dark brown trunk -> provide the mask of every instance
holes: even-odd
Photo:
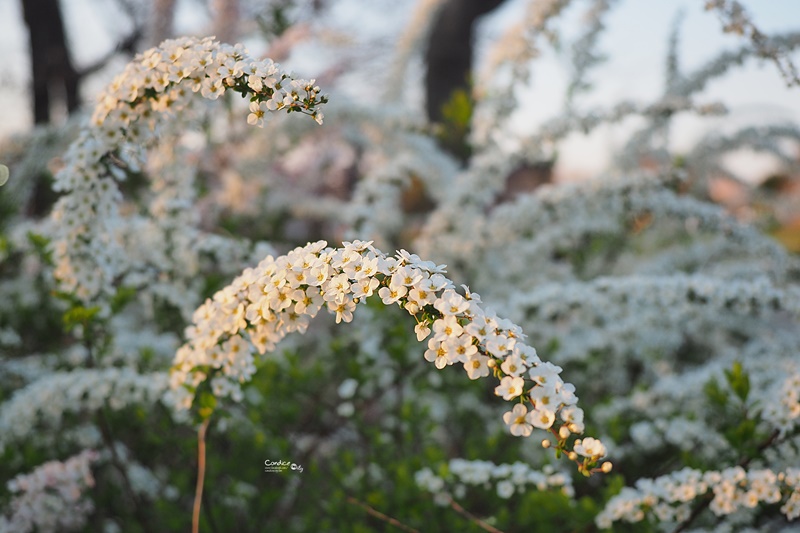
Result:
[[[23,15],[30,34],[30,52],[32,79],[33,107],[34,120],[36,124],[48,123],[51,119],[51,112],[54,100],[63,99],[67,112],[72,113],[79,108],[80,102],[78,89],[80,78],[71,61],[65,33],[61,8],[58,0],[22,0]]]
[[[447,0],[441,8],[433,24],[425,55],[426,71],[425,79],[426,111],[430,122],[439,122],[443,119],[442,112],[443,105],[451,99],[454,92],[460,89],[468,92],[473,53],[474,24],[478,18],[501,5],[504,0]]]

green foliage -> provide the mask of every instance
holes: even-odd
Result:
[[[33,247],[35,253],[48,265],[52,265],[52,252],[49,248],[50,240],[44,236],[29,231],[27,235],[30,243]]]
[[[472,149],[468,142],[468,137],[474,104],[468,91],[463,89],[457,89],[452,92],[449,100],[442,106],[442,125],[438,132],[437,137],[443,148],[462,160],[466,160],[470,156]]]
[[[125,306],[134,301],[137,292],[135,288],[131,287],[119,287],[116,292],[112,297],[110,303],[112,314],[118,314]]]
[[[759,445],[768,438],[759,428],[758,419],[750,416],[747,407],[747,400],[750,393],[750,379],[741,362],[735,361],[731,368],[724,370],[725,382],[726,386],[722,386],[716,379],[709,380],[704,387],[704,393],[710,404],[715,408],[719,415],[720,427],[723,435],[732,448],[736,451],[739,457],[756,457],[759,453]]]
[[[65,331],[69,332],[78,326],[87,327],[100,311],[99,306],[85,307],[81,305],[76,305],[63,314],[63,323]]]
[[[725,369],[725,375],[728,383],[731,389],[742,402],[746,402],[750,389],[750,383],[748,374],[744,372],[741,362],[736,361],[730,370]]]

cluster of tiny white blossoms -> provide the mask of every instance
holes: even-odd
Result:
[[[111,410],[121,410],[131,405],[152,404],[160,400],[167,388],[167,376],[163,373],[140,374],[129,368],[105,368],[101,369],[76,369],[69,372],[57,372],[45,376],[16,391],[10,399],[3,403],[0,412],[0,451],[13,442],[28,441],[33,433],[37,433],[37,442],[41,445],[46,443],[42,428],[58,428],[65,415],[70,413],[93,412],[107,405]]]
[[[554,330],[544,332],[550,336],[556,330],[563,338],[557,350],[561,361],[585,360],[598,351],[621,358],[634,356],[641,359],[641,351],[671,351],[679,348],[688,333],[699,335],[702,331],[740,328],[746,332],[754,324],[761,324],[781,313],[789,313],[800,317],[800,292],[796,287],[773,284],[766,277],[750,280],[732,280],[700,274],[679,274],[648,276],[631,275],[623,277],[597,278],[587,282],[544,283],[529,291],[515,294],[510,299],[509,314],[517,320],[523,317],[534,323],[557,323]]]
[[[477,486],[487,490],[494,489],[500,498],[507,499],[517,493],[523,493],[532,487],[539,491],[556,490],[569,497],[575,495],[571,477],[557,470],[551,465],[546,465],[540,470],[533,469],[530,465],[518,461],[512,464],[503,464],[497,465],[489,461],[476,460],[472,461],[457,458],[449,461],[445,476],[437,476],[428,466],[415,473],[415,480],[418,486],[432,493],[436,502],[442,505],[448,504],[451,497],[462,498],[466,494],[467,486]]]
[[[640,390],[596,409],[593,413],[593,420],[603,426],[621,418],[630,421],[630,443],[617,443],[613,449],[613,455],[619,458],[645,453],[657,453],[667,447],[673,447],[711,461],[737,452],[725,436],[725,427],[720,427],[719,413],[705,391],[710,384],[716,384],[719,392],[728,396],[731,407],[744,409],[748,419],[757,424],[758,432],[767,435],[774,434],[776,440],[771,446],[797,441],[797,429],[800,424],[800,364],[797,357],[798,345],[785,338],[785,342],[753,342],[728,354],[723,354],[696,368],[676,374],[663,375],[645,390]],[[742,368],[749,380],[749,392],[744,400],[738,397],[726,382],[726,372],[739,360],[744,361]],[[791,465],[796,452],[777,453],[773,450],[762,465],[774,468]]]
[[[761,504],[777,504],[783,502],[780,510],[790,522],[800,516],[800,469],[792,468],[777,473],[769,469],[745,469],[738,466],[718,471],[701,471],[688,468],[654,479],[639,479],[635,488],[625,487],[622,492],[612,498],[596,518],[596,524],[601,528],[611,528],[614,522],[622,521],[634,523],[644,520],[650,514],[661,522],[678,523],[685,521],[692,514],[694,501],[708,494],[711,499],[709,509],[718,517],[727,516],[741,509],[751,509]]]
[[[773,270],[778,277],[786,274],[787,254],[779,245],[750,226],[739,223],[720,207],[700,202],[669,189],[670,184],[665,178],[637,176],[543,187],[510,203],[502,204],[486,213],[478,213],[470,223],[460,223],[463,207],[437,212],[431,217],[423,239],[418,243],[426,252],[434,253],[451,263],[474,265],[466,274],[478,286],[514,292],[520,280],[550,283],[570,277],[586,279],[586,273],[578,274],[569,262],[548,259],[585,245],[586,240],[594,237],[629,236],[634,233],[635,221],[645,217],[651,234],[663,231],[686,234],[698,240],[710,234],[723,235],[729,251],[726,256],[752,266],[756,258],[760,268]],[[626,253],[627,272],[640,269],[642,261],[654,261],[662,250],[645,248],[643,254]],[[721,261],[710,263],[706,254],[703,268],[716,268]],[[669,256],[677,255],[678,250],[668,248],[662,252]]]
[[[186,329],[187,343],[177,351],[171,375],[172,398],[181,409],[191,408],[200,387],[208,381],[213,397],[231,397],[235,402],[242,399],[241,384],[249,381],[256,370],[253,346],[260,355],[275,350],[276,344],[292,331],[305,332],[311,319],[324,307],[336,317],[336,322],[351,322],[358,303],[376,293],[385,305],[397,304],[415,317],[417,341],[428,339],[424,358],[439,369],[460,364],[472,380],[492,375],[500,381],[494,394],[517,404],[503,417],[513,435],[528,436],[534,427],[553,433],[557,449],[565,451],[587,475],[605,454],[604,445],[592,438],[573,441],[574,449],[567,449],[570,436],[584,431],[583,410],[578,407],[574,386],[560,379],[561,368],[539,359],[534,348],[524,343],[521,328],[482,309],[480,297],[474,293],[458,294],[440,266],[404,251],[391,258],[373,247],[371,242],[355,241],[340,248],[331,248],[322,240],[278,257],[267,256],[256,268],[250,268],[196,310],[193,325]],[[545,448],[552,444],[550,440],[544,440]],[[609,462],[602,468],[608,472]]]
[[[100,96],[90,124],[71,146],[55,179],[54,190],[68,193],[58,201],[51,215],[55,273],[63,289],[87,300],[107,291],[131,259],[120,252],[113,233],[121,222],[118,205],[122,197],[116,182],[124,179],[128,170],[136,171],[142,167],[144,150],[157,136],[168,119],[185,109],[197,94],[213,101],[229,90],[250,98],[249,124],[262,126],[267,112],[280,110],[305,113],[321,123],[323,117],[317,108],[327,101],[313,81],[294,79],[270,60],[252,58],[242,46],[221,44],[211,39],[182,38],[168,41],[137,56]]]
[[[17,533],[70,531],[80,529],[85,526],[86,518],[94,509],[93,503],[82,495],[86,490],[94,486],[94,478],[91,471],[91,464],[99,459],[99,454],[93,450],[85,450],[63,462],[51,461],[44,463],[28,474],[21,474],[9,481],[7,487],[13,496],[7,508],[5,516],[0,515],[0,533]]]

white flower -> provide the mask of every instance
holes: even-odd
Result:
[[[435,293],[430,291],[425,290],[425,288],[421,286],[415,286],[409,291],[408,296],[409,301],[416,303],[420,308],[435,301]]]
[[[339,397],[343,399],[349,399],[353,397],[356,391],[358,386],[358,382],[354,379],[348,378],[341,383],[337,390]]]
[[[483,342],[486,336],[494,333],[497,327],[496,321],[484,315],[476,315],[470,323],[465,326],[465,331],[466,331],[480,342]]]
[[[511,435],[528,437],[532,431],[532,427],[527,418],[527,408],[522,404],[516,404],[511,411],[505,413],[503,417],[504,422],[510,427]]]
[[[500,385],[495,388],[495,393],[497,396],[501,396],[506,400],[510,400],[518,396],[523,393],[524,382],[523,378],[519,377],[506,376],[502,378]]]
[[[356,298],[367,298],[373,294],[375,289],[379,286],[379,281],[375,278],[364,277],[351,286],[353,291],[353,296]]]
[[[490,334],[485,339],[486,351],[495,357],[503,357],[513,348],[516,343],[516,339],[507,336],[503,334]]]
[[[555,415],[551,410],[542,408],[534,408],[528,415],[528,421],[535,427],[542,429],[549,429],[552,425],[555,419]]]
[[[537,384],[541,385],[554,384],[561,380],[560,379],[559,375],[562,370],[562,368],[551,363],[547,362],[543,362],[530,369],[529,375]]]
[[[434,362],[437,369],[441,369],[450,364],[450,354],[448,353],[446,344],[440,341],[438,341],[432,338],[428,342],[428,348],[423,355],[425,359],[430,362]]]
[[[507,374],[513,376],[518,376],[523,373],[526,369],[525,363],[519,356],[511,354],[513,355],[508,356],[501,365],[501,370]]]
[[[357,306],[352,299],[347,299],[339,303],[332,301],[327,302],[328,309],[336,314],[336,323],[345,322],[351,322],[353,318],[353,312]]]
[[[437,340],[444,341],[451,338],[456,338],[461,335],[463,329],[456,317],[451,315],[448,315],[443,318],[435,320],[432,326],[433,327],[434,337]]]
[[[488,376],[490,372],[488,365],[489,357],[474,352],[463,364],[463,365],[470,379],[474,380],[479,378]]]
[[[417,341],[420,342],[424,340],[431,333],[431,329],[424,323],[420,322],[415,325],[415,330]]]
[[[382,287],[378,292],[379,297],[380,297],[385,305],[390,305],[400,300],[407,292],[407,287],[400,285],[391,285],[388,287]]]
[[[447,341],[449,344],[449,349],[453,354],[454,361],[457,362],[466,363],[468,359],[478,352],[478,347],[473,342],[473,337],[467,334],[463,334],[459,337],[450,337]]]
[[[224,92],[224,88],[222,84],[222,80],[220,79],[206,78],[201,84],[201,88],[200,92],[203,97],[208,99],[215,100],[221,96]]]
[[[346,418],[351,416],[355,413],[355,408],[352,402],[342,402],[337,408],[337,413],[341,416]]]
[[[417,269],[407,265],[399,268],[392,274],[391,281],[391,285],[404,285],[407,287],[412,287],[421,281],[423,277],[421,272]]]
[[[600,440],[591,437],[587,437],[576,443],[574,447],[574,451],[579,454],[589,458],[598,458],[606,456],[606,449]]]
[[[500,498],[507,499],[513,495],[515,491],[515,486],[510,480],[504,480],[497,483],[497,493]]]
[[[434,307],[444,315],[458,315],[463,313],[469,309],[469,301],[453,290],[451,289],[446,289],[440,298],[435,301]],[[431,279],[432,281],[435,276],[432,276]]]
[[[251,101],[249,106],[250,112],[247,118],[247,122],[251,125],[255,125],[259,127],[263,127],[265,115],[269,111],[265,103],[267,102]]]

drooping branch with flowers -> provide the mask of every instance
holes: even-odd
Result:
[[[91,301],[102,295],[112,294],[114,284],[132,268],[135,259],[121,252],[115,234],[124,218],[119,209],[121,198],[118,182],[125,179],[127,170],[138,171],[144,163],[145,150],[153,144],[172,118],[186,111],[197,96],[214,101],[228,91],[235,92],[250,100],[247,123],[262,127],[267,113],[280,110],[308,114],[321,124],[323,116],[318,107],[327,101],[313,81],[293,79],[270,60],[258,60],[249,56],[244,48],[221,44],[209,38],[201,39],[184,38],[165,42],[161,47],[151,49],[136,57],[100,96],[90,124],[68,150],[62,167],[55,177],[54,190],[65,193],[54,206],[52,232],[55,272],[62,290],[72,292],[85,301]],[[173,211],[185,210],[187,206],[179,197],[165,215],[181,216]],[[192,232],[190,227],[172,229]]]
[[[256,370],[254,350],[262,355],[275,350],[278,342],[291,332],[305,333],[311,320],[324,307],[336,316],[336,322],[350,322],[359,304],[376,293],[384,305],[397,304],[415,318],[417,341],[428,340],[424,358],[439,369],[459,363],[472,380],[493,375],[499,382],[493,393],[516,405],[502,417],[514,436],[530,436],[534,427],[551,432],[557,453],[566,453],[586,475],[596,471],[610,472],[611,463],[597,464],[606,455],[603,443],[591,437],[573,439],[584,432],[584,412],[578,405],[574,386],[560,379],[561,368],[539,358],[534,348],[526,344],[520,327],[481,308],[480,296],[467,290],[462,296],[444,275],[444,267],[404,251],[391,258],[373,247],[371,242],[354,241],[339,248],[330,248],[321,240],[276,258],[268,256],[255,268],[249,269],[195,311],[194,324],[187,329],[188,342],[177,351],[170,384],[178,408],[191,409],[199,393],[199,414],[204,420],[210,416],[218,398],[242,399],[241,385],[251,380]],[[552,442],[546,438],[542,444],[549,448]]]

